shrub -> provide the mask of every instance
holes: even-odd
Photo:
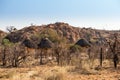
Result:
[[[13,46],[14,44],[13,43],[8,40],[10,39],[6,39],[4,38],[2,42],[3,45],[8,46]]]
[[[70,45],[70,50],[72,53],[79,52],[83,50],[79,45],[72,45],[71,47]]]
[[[52,29],[47,28],[45,29],[41,32],[40,37],[41,38],[47,37],[48,38],[53,42],[57,42],[59,39],[58,35],[56,31]]]

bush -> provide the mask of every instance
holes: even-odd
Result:
[[[71,47],[70,45],[70,50],[72,53],[79,52],[83,50],[79,45],[72,45]]]
[[[2,42],[3,45],[8,46],[13,46],[13,43],[8,40],[10,39],[6,39],[4,38]]]
[[[49,38],[52,42],[56,42],[60,40],[59,39],[58,35],[56,31],[52,29],[47,28],[43,30],[40,35],[40,38],[45,38],[45,37]]]

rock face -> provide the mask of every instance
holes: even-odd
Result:
[[[20,41],[24,41],[25,39],[29,39],[37,44],[39,43],[41,37],[42,38],[44,36],[49,38],[51,41],[55,42],[55,40],[59,38],[60,39],[62,40],[65,39],[67,43],[75,43],[82,38],[86,39],[87,41],[94,42],[98,42],[96,41],[101,42],[99,41],[104,42],[105,40],[105,38],[110,38],[111,35],[117,32],[118,33],[120,34],[120,31],[112,31],[98,30],[90,28],[82,28],[74,27],[66,23],[61,22],[57,22],[53,24],[52,24],[37,26],[33,25],[28,27],[26,27],[20,30],[18,30],[7,35],[6,38],[10,40],[10,41],[15,43]]]

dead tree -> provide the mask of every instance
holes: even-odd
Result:
[[[58,44],[57,46],[54,50],[55,56],[57,61],[57,65],[60,65],[60,61],[61,51],[61,47],[58,47]]]
[[[10,32],[11,34],[11,32],[15,32],[17,29],[13,26],[9,26],[11,27],[7,27],[6,30]]]
[[[70,58],[71,60],[70,56],[71,58],[70,53],[71,52],[68,52],[66,48],[61,44],[58,45],[58,43],[54,49],[54,54],[56,58],[57,64],[57,65],[62,66],[66,64],[68,65],[70,62]]]
[[[27,57],[28,56],[25,52],[24,46],[20,46],[22,45],[15,43],[17,44],[12,45],[8,45],[10,46],[6,45],[2,46],[1,52],[0,56],[1,64],[3,67],[18,67],[20,64],[25,62],[25,60]]]
[[[6,64],[6,57],[7,47],[5,46],[2,51],[2,66],[5,66]]]
[[[11,63],[12,67],[17,67],[23,62],[24,62],[28,55],[25,53],[25,49],[24,46],[20,45],[18,45],[18,44],[14,46],[13,49],[12,54],[10,58],[11,58]]]
[[[114,39],[113,43],[109,41],[108,43],[111,51],[113,55],[113,61],[115,69],[117,68],[118,61],[119,61],[116,48],[117,48],[118,44],[118,39],[116,34],[114,34]]]

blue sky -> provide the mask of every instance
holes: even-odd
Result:
[[[120,0],[0,0],[0,29],[5,30],[7,26],[14,26],[18,28],[18,29],[28,26],[32,23],[38,25],[51,23],[58,22],[66,22],[74,26],[81,27],[91,27],[101,29],[120,29]]]

